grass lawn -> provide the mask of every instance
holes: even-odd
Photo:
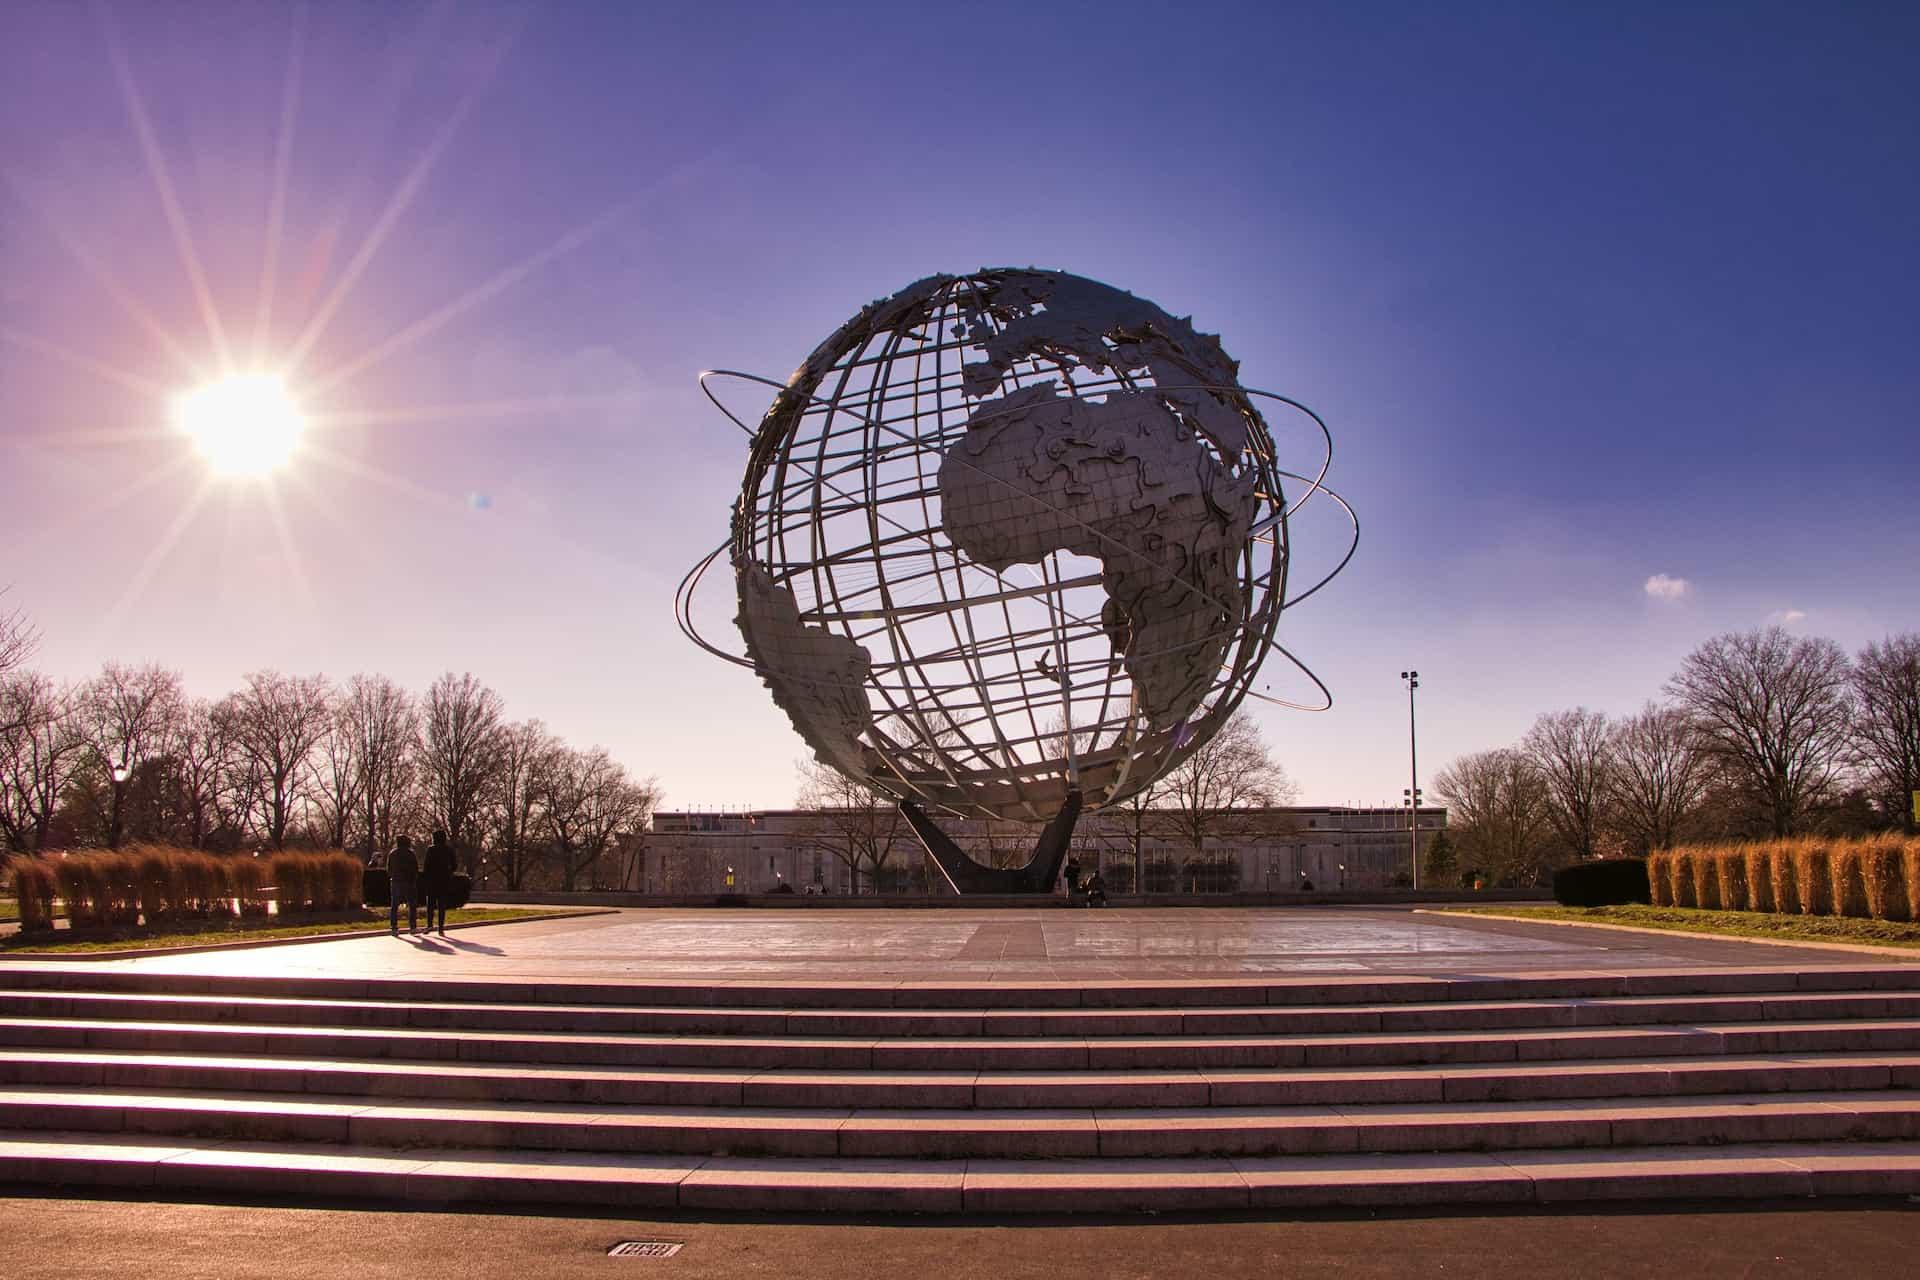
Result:
[[[1852,943],[1920,949],[1920,924],[1844,917],[1717,911],[1683,908],[1630,905],[1587,908],[1559,906],[1514,906],[1475,908],[1447,908],[1449,914],[1496,915],[1530,919],[1624,925],[1663,930],[1790,941]]]
[[[6,897],[0,897],[0,923],[17,921],[19,917],[17,900]]]
[[[0,953],[15,955],[61,954],[208,945],[341,934],[382,932],[388,928],[387,912],[370,910],[342,915],[336,914],[305,922],[285,923],[278,917],[233,920],[206,927],[210,922],[196,922],[173,931],[152,932],[142,928],[115,932],[89,931],[85,940],[65,941],[65,931],[28,937],[16,934],[0,939]],[[557,913],[554,909],[508,907],[494,908],[470,908],[448,911],[448,924],[493,923],[539,918]]]

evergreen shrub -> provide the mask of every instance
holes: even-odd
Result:
[[[1648,860],[1634,858],[1620,858],[1578,863],[1561,869],[1553,876],[1553,890],[1556,901],[1563,905],[1587,907],[1651,902],[1651,889]]]

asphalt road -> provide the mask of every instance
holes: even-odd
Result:
[[[1149,1277],[1494,1277],[1510,1280],[1563,1277],[1881,1277],[1911,1274],[1920,1248],[1920,1205],[1876,1202],[1812,1209],[1801,1203],[1624,1208],[1605,1212],[1349,1216],[1267,1221],[1023,1221],[998,1224],[659,1221],[102,1200],[0,1199],[0,1273],[12,1280],[91,1280],[95,1277],[272,1277],[276,1280],[338,1280],[454,1276],[467,1280],[545,1280],[549,1277],[726,1278],[730,1277],[877,1280],[968,1277],[1124,1280]],[[611,1258],[608,1249],[623,1240],[671,1241],[684,1246],[673,1258]]]

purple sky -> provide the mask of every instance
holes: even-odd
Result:
[[[1360,510],[1366,536],[1350,572],[1287,619],[1283,637],[1334,689],[1332,713],[1256,712],[1308,803],[1396,802],[1405,783],[1404,667],[1420,668],[1422,770],[1516,737],[1542,709],[1634,710],[1706,636],[1780,619],[1848,646],[1920,627],[1920,318],[1919,11],[1909,5],[689,5],[122,4],[13,0],[0,11],[0,582],[45,632],[39,667],[80,678],[109,658],[178,666],[195,693],[224,693],[249,669],[385,673],[421,689],[442,669],[471,670],[578,746],[601,742],[678,806],[789,802],[801,746],[755,680],[692,649],[671,625],[672,587],[725,533],[745,440],[699,397],[696,372],[719,365],[783,376],[858,306],[931,272],[1037,263],[1118,283],[1221,335],[1247,382],[1312,404],[1338,436],[1333,482]],[[281,368],[323,426],[273,486],[211,482],[184,440],[165,431],[168,397],[220,368],[215,322],[236,364]],[[1339,554],[1340,529],[1315,522],[1295,532],[1305,565]],[[732,643],[728,584],[708,597],[714,636]]]

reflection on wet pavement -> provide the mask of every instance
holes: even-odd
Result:
[[[1697,967],[1903,963],[1896,957],[1471,919],[1382,908],[1116,909],[1112,910],[848,910],[656,909],[456,931],[448,947],[423,950],[390,936],[110,962],[104,964],[170,972],[486,978],[898,981],[984,980],[1070,982],[1344,973],[1433,975]]]

